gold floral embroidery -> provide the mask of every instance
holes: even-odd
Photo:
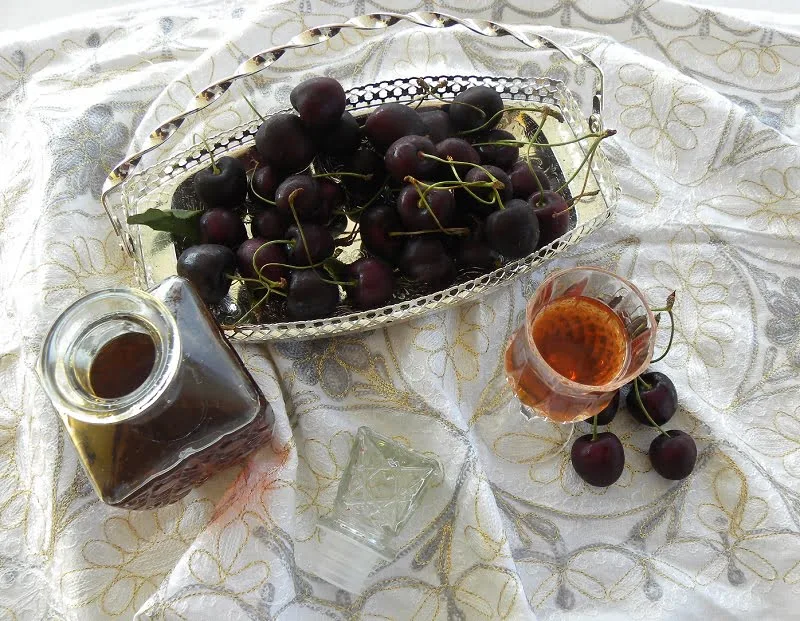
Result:
[[[136,511],[119,514],[104,520],[101,537],[87,540],[79,549],[80,560],[75,559],[78,567],[65,572],[60,578],[60,587],[71,607],[80,608],[95,602],[106,615],[115,616],[135,612],[172,569],[178,558],[204,527],[213,509],[213,504],[204,500],[177,503],[156,512]]]
[[[786,169],[767,168],[761,171],[758,180],[746,179],[739,181],[736,186],[738,194],[724,194],[702,201],[697,207],[701,216],[712,216],[715,220],[723,213],[735,228],[753,230],[784,238],[795,240],[800,239],[800,167],[793,166]]]
[[[626,64],[619,69],[620,86],[615,93],[616,100],[624,108],[620,115],[620,120],[630,131],[630,140],[641,148],[652,151],[657,161],[663,163],[671,171],[676,171],[680,152],[692,151],[698,144],[698,130],[707,123],[707,114],[702,105],[706,99],[699,87],[686,83],[668,87],[660,83],[658,75],[652,69],[636,64]],[[660,99],[667,96],[667,104],[663,105]]]
[[[456,313],[440,313],[412,322],[413,342],[418,349],[427,354],[426,368],[437,378],[445,379],[451,372],[459,385],[477,378],[480,370],[480,356],[488,351],[490,340],[487,328],[493,324],[495,317],[494,310],[487,304],[469,304],[458,308]],[[454,326],[449,326],[450,322],[455,322]],[[455,333],[451,341],[451,332]]]
[[[416,32],[406,36],[405,53],[405,58],[395,62],[394,68],[399,76],[422,76],[441,71],[446,65],[445,55],[435,51],[431,41],[431,35],[423,32]]]
[[[797,49],[794,45],[771,44],[766,45],[741,38],[737,39],[724,39],[711,35],[701,37],[693,36],[677,37],[670,42],[668,46],[670,53],[691,58],[699,54],[712,59],[719,70],[727,74],[747,79],[763,76],[771,77],[781,75],[783,62],[793,66],[798,66]]]
[[[775,413],[772,426],[757,426],[751,427],[745,431],[743,438],[748,445],[761,454],[771,457],[780,458],[786,472],[792,477],[800,478],[800,406],[791,413],[780,410]]]

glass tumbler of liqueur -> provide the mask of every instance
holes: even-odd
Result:
[[[635,285],[611,272],[595,267],[577,267],[554,273],[542,283],[527,304],[525,320],[512,336],[505,352],[505,369],[508,380],[521,405],[521,411],[529,419],[540,418],[559,423],[574,423],[592,417],[606,407],[616,390],[644,371],[651,360],[656,338],[656,321],[644,296]]]
[[[340,588],[356,595],[363,590],[367,577],[378,563],[392,561],[398,553],[392,542],[420,505],[427,488],[441,480],[442,470],[438,461],[408,448],[365,427],[361,427],[357,433],[348,462],[339,485],[332,511],[318,523],[321,533],[321,548],[314,562],[313,573]]]
[[[107,504],[131,509],[152,508],[175,502],[216,472],[238,461],[270,439],[274,412],[234,350],[226,340],[191,284],[181,277],[170,277],[148,292],[127,288],[110,289],[92,293],[72,304],[55,321],[43,343],[37,369],[42,386],[62,420],[97,496]]]

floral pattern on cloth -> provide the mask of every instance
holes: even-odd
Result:
[[[276,2],[186,0],[170,6],[114,10],[5,37],[0,55],[0,325],[0,619],[24,620],[382,619],[386,620],[786,618],[794,612],[800,581],[800,139],[800,37],[712,11],[667,1],[557,0],[446,3],[435,0],[400,0],[392,11],[441,11],[517,24],[591,55],[606,73],[605,124],[619,132],[603,146],[620,180],[622,197],[613,219],[569,254],[480,301],[373,332],[311,342],[235,345],[276,411],[274,439],[240,465],[218,474],[178,503],[155,511],[130,512],[104,506],[96,499],[60,423],[35,379],[34,365],[46,329],[68,304],[92,290],[134,283],[133,271],[98,200],[103,180],[117,160],[144,143],[153,127],[185,109],[196,90],[231,73],[241,61],[308,28],[387,8],[372,0]],[[609,427],[625,444],[626,468],[617,486],[594,489],[574,475],[566,453],[548,461],[543,457],[567,440],[568,429],[522,419],[503,372],[504,347],[536,285],[552,270],[578,264],[600,265],[635,281],[655,303],[677,288],[675,350],[656,366],[676,383],[681,405],[670,425],[693,434],[699,447],[696,469],[685,481],[667,482],[652,471],[646,452],[654,433],[621,412]],[[321,541],[316,522],[330,511],[356,429],[362,424],[442,461],[444,477],[401,533],[397,560],[377,567],[361,595],[347,594],[309,572]],[[343,80],[367,82],[386,76],[486,72],[498,75],[543,75],[587,85],[589,74],[572,74],[565,63],[532,61],[505,39],[442,38],[428,29],[397,37],[347,30],[320,45],[288,54],[282,79],[259,73],[181,131],[218,134],[253,117],[236,95],[285,103],[291,83],[320,70]]]

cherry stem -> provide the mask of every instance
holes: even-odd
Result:
[[[541,206],[544,202],[544,198],[543,194],[545,190],[541,181],[535,171],[534,171],[530,156],[530,151],[532,147],[532,142],[528,144],[526,151],[526,163],[530,172],[534,179],[539,192],[539,199],[538,204]],[[537,133],[541,130],[541,126],[540,126]],[[535,135],[533,139],[531,140],[535,139]]]
[[[348,215],[352,215],[354,216],[359,214],[372,204],[383,192],[390,177],[388,174],[384,179],[383,183],[379,188],[370,198],[364,205],[356,207],[350,210],[340,210],[342,214]]]
[[[593,190],[595,191],[583,192],[574,197],[572,197],[568,203],[569,207],[571,207],[580,200],[585,197],[595,196],[599,194],[599,190]],[[568,210],[563,210],[566,211]]]
[[[499,207],[500,210],[505,209],[505,205],[504,205],[501,197],[497,188],[493,186],[492,190],[494,194],[495,199]]]
[[[444,233],[450,235],[469,235],[470,229],[466,227],[452,227],[454,228],[432,229],[428,229],[413,231],[392,231],[387,234],[392,237],[409,236],[424,234]]]
[[[354,286],[358,283],[356,280],[348,281],[338,281],[327,279],[321,276],[320,275],[320,279],[324,282],[335,285],[345,287],[350,286]]]
[[[252,313],[262,304],[268,299],[271,293],[276,293],[286,298],[286,294],[270,287],[268,287],[266,293],[254,304],[251,307],[245,314],[236,321],[236,324],[240,324]]]
[[[265,198],[258,193],[253,186],[253,177],[251,174],[250,181],[250,192],[254,195],[260,200],[271,205],[275,206],[276,202]]]
[[[530,111],[530,107],[509,106],[511,107],[501,109],[491,117],[482,125],[476,128],[467,130],[460,131],[457,135],[464,135],[479,132],[494,124],[502,115],[508,112],[523,111]],[[450,103],[458,103],[454,101]]]
[[[592,441],[595,441],[597,438],[598,416],[596,413],[593,418],[592,435]]]
[[[661,361],[665,357],[669,351],[672,345],[674,336],[675,328],[675,324],[674,319],[673,312],[671,308],[665,309],[669,316],[671,325],[670,328],[670,334],[668,343],[665,350],[658,358],[651,360],[651,364]]]
[[[458,161],[451,158],[444,159],[434,155],[422,152],[419,152],[422,157],[446,164],[451,165],[462,165],[480,169],[489,176],[493,184],[500,184],[493,186],[502,189],[506,186],[501,182],[483,166],[469,162]],[[460,183],[487,183],[485,182],[462,182]]]
[[[513,146],[522,147],[530,144],[535,147],[547,147],[566,146],[577,143],[593,138],[606,138],[615,134],[616,130],[610,129],[602,132],[594,132],[583,135],[564,142],[553,143],[545,142],[541,143],[532,141],[516,140],[506,139],[508,140],[499,140],[491,142],[473,143],[473,146],[487,146],[491,145],[504,146]]]
[[[216,163],[212,150],[204,137],[198,134],[194,134],[194,139],[199,138],[206,150],[209,156],[211,163],[212,170],[213,174],[217,175],[221,172]]]
[[[544,189],[543,185],[538,175],[534,171],[531,159],[531,150],[535,142],[543,130],[543,127],[546,121],[554,112],[548,107],[545,107],[542,111],[542,116],[537,128],[530,137],[527,146],[525,160],[529,170],[534,179],[539,192],[539,198],[538,205],[542,206],[545,202],[543,197]],[[527,122],[533,122],[525,114],[521,113],[517,116],[522,118],[521,124],[523,125],[524,130],[527,136],[529,129]]]
[[[494,198],[490,201],[484,199],[475,194],[469,187],[469,182],[463,182],[460,177],[456,168],[452,161],[450,163],[450,168],[458,182],[464,185],[459,186],[462,187],[473,197],[472,198],[484,204],[490,205],[494,204]]]
[[[417,81],[418,86],[423,89],[423,93],[416,103],[413,109],[418,109],[423,102],[430,96],[440,100],[445,101],[440,97],[436,96],[436,91],[441,87],[446,85],[446,80],[441,80],[438,84],[432,85],[423,79],[419,78]]]
[[[431,96],[438,100],[442,101],[451,105],[462,105],[473,109],[477,111],[481,116],[481,118],[485,119],[486,115],[485,111],[481,108],[472,104],[466,102],[462,102],[453,100],[449,101],[435,94],[431,93]]]
[[[357,178],[365,180],[370,180],[373,178],[373,174],[365,174],[343,171],[339,171],[341,172],[316,173],[311,176],[314,178],[337,178],[345,176],[350,177]]]
[[[648,383],[640,376],[636,379],[646,388],[644,389],[651,390],[652,388],[652,386]]]
[[[272,289],[276,294],[285,295],[280,289],[284,286],[284,282],[278,282],[272,281],[262,276],[261,279],[248,278],[244,277],[232,277],[231,280],[238,282],[248,283],[248,282],[257,284],[260,287],[264,287]]]
[[[338,246],[348,246],[354,242],[356,236],[359,232],[359,224],[356,224],[352,231],[345,237],[340,239],[337,239],[335,243]]]
[[[303,188],[297,188],[288,196],[288,203],[298,229],[299,234],[303,243],[304,249],[310,265],[315,264],[311,256],[309,248],[305,238],[303,229],[296,211],[294,204],[295,198],[298,194],[303,192]]]
[[[664,435],[668,437],[671,437],[663,428],[654,421],[644,405],[641,398],[638,385],[640,381],[644,384],[647,389],[650,389],[644,381],[638,377],[634,379],[634,387],[635,395],[637,403],[645,415],[648,421],[655,427]]]
[[[243,98],[247,104],[262,122],[266,121],[265,117],[259,112],[253,104],[247,97],[248,96],[243,95]]]
[[[420,197],[417,204],[418,208],[422,208],[426,209],[436,224],[436,225],[441,231],[445,230],[427,199],[426,195],[431,190],[430,186],[426,189],[421,189],[421,183],[413,177],[411,182]]]
[[[586,161],[586,169],[583,184],[578,196],[579,197],[585,196],[589,178],[591,170],[591,166],[596,152],[596,147],[595,149],[591,149],[591,153]],[[575,202],[573,199],[573,204]]]
[[[459,188],[463,188],[474,198],[480,202],[487,205],[494,204],[496,199],[501,209],[505,208],[500,199],[497,190],[505,188],[505,185],[483,166],[469,162],[456,161],[451,158],[444,159],[433,155],[420,152],[422,157],[450,165],[451,169],[454,173],[458,182],[454,183],[445,181],[428,186],[428,190],[432,187],[438,187],[444,184],[451,184],[446,187]],[[456,164],[468,166],[482,170],[490,179],[490,182],[468,182],[462,181],[455,168]],[[493,188],[495,199],[488,201],[479,197],[469,189],[468,185],[475,187]],[[404,180],[408,181],[409,177],[407,177]]]
[[[258,266],[256,262],[257,256],[262,250],[268,246],[280,243],[293,244],[292,240],[270,240],[259,246],[253,254],[252,261],[252,266],[254,271],[257,275],[261,284],[266,284],[267,287],[279,286],[279,284],[263,276],[262,270],[270,264],[266,264],[260,268]],[[255,279],[247,279],[251,281]]]
[[[555,192],[559,193],[570,184],[586,163],[590,157],[592,157],[595,151],[599,146],[602,140],[615,134],[617,130],[607,130],[600,134],[596,134],[596,138],[595,141],[588,150],[580,164],[575,171]]]

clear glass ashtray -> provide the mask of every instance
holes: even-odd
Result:
[[[611,216],[619,195],[617,180],[600,149],[589,160],[588,171],[572,176],[585,160],[591,140],[573,141],[601,128],[602,76],[594,84],[592,112],[581,111],[575,80],[587,82],[580,72],[585,57],[562,49],[539,36],[521,34],[489,22],[462,23],[454,18],[434,20],[429,13],[404,16],[363,16],[348,23],[305,32],[294,39],[281,54],[272,49],[249,59],[241,67],[251,70],[205,88],[197,97],[221,99],[220,88],[232,101],[228,104],[249,120],[226,130],[212,133],[206,106],[167,122],[150,134],[155,143],[121,163],[107,180],[103,198],[110,217],[133,261],[140,286],[147,289],[176,272],[177,249],[170,235],[125,223],[128,216],[153,208],[191,209],[198,206],[190,185],[193,173],[210,164],[208,150],[191,139],[193,133],[201,133],[216,157],[224,155],[248,158],[254,146],[254,137],[261,120],[241,102],[249,89],[238,82],[261,79],[267,93],[263,98],[248,93],[263,116],[285,111],[290,87],[310,75],[331,74],[345,85],[349,111],[358,118],[386,102],[414,103],[422,100],[426,89],[435,86],[437,99],[425,99],[420,105],[443,105],[471,86],[485,85],[499,92],[508,111],[498,126],[523,141],[530,137],[531,123],[543,121],[540,138],[554,146],[537,147],[536,155],[552,180],[562,184],[571,178],[563,190],[565,198],[584,194],[570,211],[570,229],[560,238],[521,259],[508,261],[490,273],[461,270],[452,286],[436,291],[401,282],[388,306],[359,312],[347,305],[344,295],[333,317],[308,321],[287,322],[279,304],[266,305],[254,324],[252,312],[244,323],[240,321],[253,303],[246,288],[235,284],[228,296],[212,310],[229,338],[254,341],[310,339],[374,329],[479,298],[529,272],[573,246],[602,225]],[[371,71],[355,71],[346,80],[333,69],[337,64],[313,68],[298,51],[323,45],[350,29],[361,32],[367,23],[373,26],[362,42],[347,48],[342,60],[364,57],[364,63],[373,62],[375,47],[384,36],[387,55],[420,42],[414,40],[423,32],[443,48],[458,45],[462,51],[470,41],[507,35],[511,46],[519,47],[517,61],[535,68],[556,67],[537,77],[501,77],[483,74],[500,68],[490,60],[502,51],[492,50],[481,72],[453,75],[412,73],[420,68],[395,62],[394,68],[409,76],[380,78],[387,73],[385,63]],[[357,235],[355,242],[337,257],[346,264],[363,255]],[[273,67],[281,62],[302,64],[299,74],[287,75]],[[554,57],[566,58],[578,68],[570,75]],[[361,76],[373,75],[376,81],[357,83]],[[170,139],[171,150],[162,152],[161,144]],[[348,235],[354,226],[351,221],[341,235]],[[546,106],[556,114],[541,115]],[[394,37],[387,34],[394,29],[400,30]],[[150,163],[139,172],[135,166]],[[443,69],[450,68],[450,56]]]

